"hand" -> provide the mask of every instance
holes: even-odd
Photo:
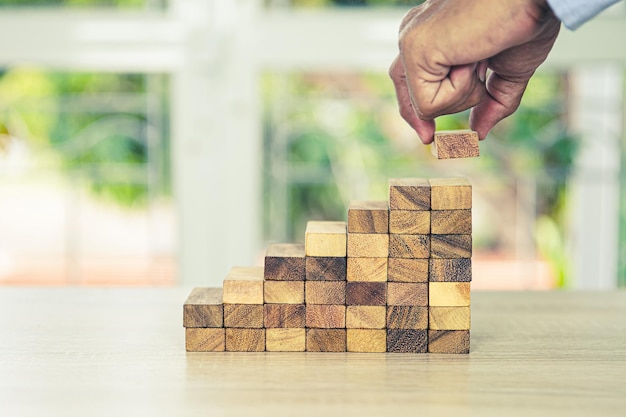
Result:
[[[544,0],[429,0],[410,10],[401,22],[399,38],[400,53],[391,66],[389,73],[395,87],[401,115],[416,132],[424,144],[432,143],[435,127],[434,117],[458,112],[471,108],[470,127],[477,131],[480,139],[484,139],[488,133],[499,121],[513,113],[518,107],[529,80],[537,68],[547,57],[558,35],[560,24]],[[488,68],[492,72],[487,76]]]

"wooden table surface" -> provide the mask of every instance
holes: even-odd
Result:
[[[182,305],[190,289],[0,288],[0,416],[255,416],[367,416],[428,415],[535,416],[540,415],[593,416],[626,416],[626,292],[473,293],[472,305],[472,351],[471,355],[397,354],[265,353],[185,353],[182,323]]]

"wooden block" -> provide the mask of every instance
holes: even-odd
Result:
[[[431,245],[430,248],[431,252],[430,254],[431,258],[442,258],[446,259],[459,258],[471,258],[472,252],[472,235],[457,235],[449,234],[447,235],[430,235],[430,241]]]
[[[263,304],[263,285],[264,281],[263,274],[264,272],[263,267],[233,267],[224,280],[223,287],[223,300],[224,304]]]
[[[266,281],[264,284],[264,302],[267,304],[304,304],[305,281]]]
[[[185,329],[186,350],[190,352],[223,352],[225,349],[225,328],[193,328],[189,327]]]
[[[300,281],[305,279],[305,252],[303,244],[283,243],[269,245],[265,256],[264,271],[264,276],[265,280],[294,281]]]
[[[430,257],[431,235],[403,235],[391,234],[389,237],[389,258],[401,258],[426,259]]]
[[[387,329],[387,352],[396,353],[426,353],[428,348],[428,330],[404,329]]]
[[[229,328],[263,328],[264,324],[264,309],[262,304],[226,304],[224,307],[224,327]]]
[[[266,330],[266,351],[271,352],[304,352],[306,347],[306,330],[303,328],[271,328]]]
[[[226,328],[226,344],[225,342],[226,351],[260,352],[265,351],[265,329],[250,329]]]
[[[313,304],[311,305],[306,305],[306,328],[321,328],[325,329],[334,328],[345,328],[346,305],[317,305]]]
[[[429,275],[429,260],[427,259],[388,258],[387,280],[393,282],[427,282]]]
[[[470,282],[472,277],[471,258],[460,258],[456,259],[430,259],[429,266],[429,281],[434,282]]]
[[[384,257],[380,258],[348,258],[347,269],[347,281],[387,282],[387,275],[388,265],[387,267],[388,258]]]
[[[306,304],[345,304],[346,288],[346,282],[342,281],[307,281],[305,292]]]
[[[362,306],[347,306],[346,311],[346,328],[363,329],[384,329],[386,326],[386,306]]]
[[[306,350],[310,352],[346,352],[346,329],[318,329],[312,328],[306,330]]]
[[[429,329],[434,330],[470,330],[470,307],[443,307],[433,306],[429,308]]]
[[[479,156],[479,140],[477,132],[470,130],[448,130],[435,132],[434,139],[431,149],[432,154],[439,159],[466,158]]]
[[[444,235],[447,234],[472,234],[472,217],[471,210],[466,209],[464,210],[441,210],[431,211],[431,233]]]
[[[347,282],[346,291],[346,305],[363,305],[382,306],[386,305],[387,297],[387,283],[381,282]]]
[[[306,257],[306,280],[317,281],[346,281],[347,258],[345,257]]]
[[[183,309],[183,327],[212,328],[223,327],[223,303],[222,305],[223,292],[221,288],[194,288],[191,292],[184,304]]]
[[[470,282],[430,282],[428,291],[429,295],[429,306],[455,307],[464,307],[470,305]]]
[[[267,328],[304,328],[305,326],[306,309],[304,304],[264,304],[264,326]]]
[[[428,352],[431,353],[459,354],[468,354],[470,349],[470,330],[428,330]]]
[[[392,210],[390,213],[390,218],[389,229],[391,234],[401,234],[412,235],[419,234],[426,235],[431,233],[431,212],[423,210]]]
[[[428,306],[428,289],[429,283],[416,283],[394,282],[389,282],[387,285],[387,305],[396,306]]]
[[[429,181],[431,188],[431,202],[432,210],[447,210],[468,209],[472,209],[472,188],[468,179],[464,178],[443,178],[439,179],[430,179]]]
[[[347,227],[346,222],[332,221],[308,221],[305,234],[305,248],[306,256],[327,257],[345,257],[347,250]]]
[[[419,178],[402,178],[398,179],[389,179],[389,206],[391,210],[431,210],[431,197],[430,184],[427,179]]]
[[[387,234],[389,231],[389,210],[387,201],[351,201],[348,210],[348,233],[372,233]]]
[[[362,329],[347,329],[346,338],[346,347],[348,352],[375,353],[382,353],[386,352],[386,330]]]
[[[387,306],[386,326],[390,329],[422,329],[424,330],[428,328],[428,313],[429,307],[411,306]]]
[[[389,249],[389,234],[372,234],[348,233],[347,254],[348,257],[387,257]]]

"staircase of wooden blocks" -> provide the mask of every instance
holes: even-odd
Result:
[[[470,294],[472,239],[472,190],[469,181],[463,178],[437,179],[390,179],[388,201],[354,201],[349,205],[347,222],[311,221],[306,225],[305,244],[271,244],[267,250],[264,267],[233,267],[224,281],[223,288],[194,288],[184,305],[183,322],[186,332],[186,347],[188,351],[393,352],[406,353],[470,353]]]

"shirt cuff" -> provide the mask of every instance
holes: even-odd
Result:
[[[594,17],[603,10],[620,1],[621,0],[547,0],[547,2],[556,16],[557,16],[568,29],[574,30],[581,26],[584,23]]]

